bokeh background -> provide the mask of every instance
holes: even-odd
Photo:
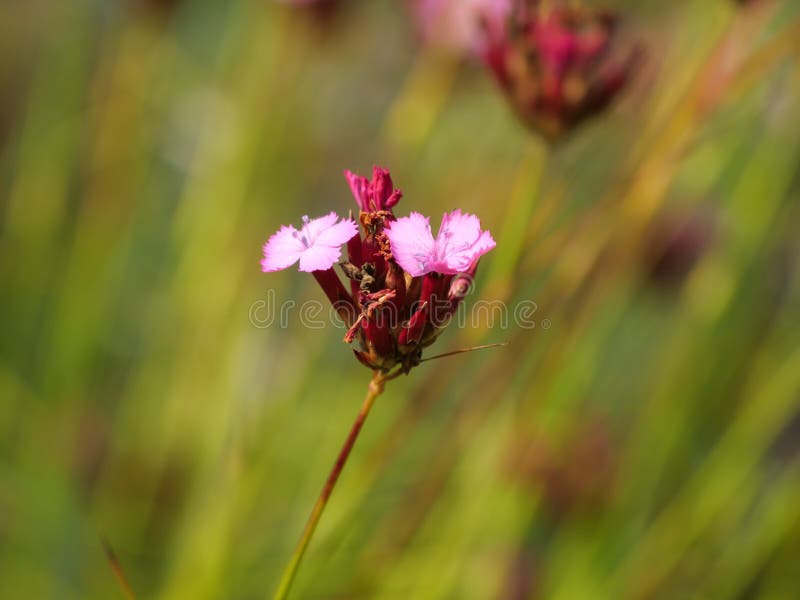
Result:
[[[483,66],[422,42],[402,1],[351,0],[325,15],[260,0],[33,0],[0,4],[0,594],[7,598],[123,598],[100,540],[107,537],[139,598],[261,598],[271,594],[358,407],[369,377],[333,328],[308,329],[293,312],[286,328],[253,323],[252,310],[268,300],[324,300],[312,277],[292,271],[260,273],[261,244],[282,223],[299,223],[300,215],[355,208],[341,171],[387,166],[405,196],[397,211],[436,214],[459,207],[479,215],[499,244],[482,262],[475,300],[535,301],[534,329],[484,324],[445,333],[436,351],[509,340],[510,346],[442,359],[390,384],[373,411],[301,567],[293,598],[797,599],[800,590],[800,8],[794,0],[657,0],[605,2],[622,12],[624,35],[642,42],[647,60],[617,103],[552,148],[519,122]]]

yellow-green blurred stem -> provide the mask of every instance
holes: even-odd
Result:
[[[383,391],[384,385],[388,378],[379,372],[375,372],[369,384],[367,394],[345,442],[318,498],[313,508],[297,546],[283,574],[278,588],[274,595],[272,600],[283,600],[287,598],[300,563],[335,486],[375,400]]]

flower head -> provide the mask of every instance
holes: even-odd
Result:
[[[284,269],[299,261],[299,270],[307,272],[329,270],[341,257],[341,246],[355,236],[358,230],[356,223],[351,219],[340,219],[335,213],[331,213],[316,219],[303,218],[303,225],[299,231],[293,226],[282,226],[280,230],[271,236],[263,248],[262,271],[271,272]]]
[[[352,261],[343,265],[345,273],[353,282],[353,295],[360,315],[345,337],[345,341],[358,343],[361,349],[354,352],[359,361],[373,369],[387,371],[398,365],[406,372],[420,362],[423,349],[435,342],[467,294],[480,257],[496,245],[490,233],[482,230],[478,217],[457,210],[444,215],[437,237],[433,237],[428,218],[416,212],[407,217],[398,218],[386,211],[363,213],[360,218],[366,234],[361,245],[348,244]]]
[[[436,239],[433,238],[429,218],[413,211],[409,217],[404,217],[390,223],[385,232],[390,242],[392,255],[395,261],[414,278],[432,272],[449,275],[468,272],[477,262],[480,257],[495,247],[495,242],[489,232],[481,230],[480,220],[474,215],[463,213],[459,209],[444,215]]]
[[[533,0],[521,0],[513,11],[506,28],[487,32],[490,38],[484,53],[484,59],[520,117],[531,127],[553,142],[585,120],[605,109],[626,84],[641,55],[637,48],[631,48],[621,53],[616,48],[617,17],[613,14],[583,7],[557,3],[549,8]]]
[[[357,359],[371,369],[385,373],[397,368],[397,372],[407,372],[421,361],[423,349],[434,343],[468,293],[479,258],[496,245],[490,233],[482,230],[478,217],[457,210],[444,215],[437,238],[433,239],[428,218],[416,213],[397,219],[392,210],[403,194],[393,186],[388,170],[375,167],[371,181],[347,171],[345,175],[361,211],[359,217],[364,233],[363,238],[357,236],[358,227],[352,219],[339,220],[335,212],[314,220],[303,217],[304,225],[300,230],[285,225],[264,244],[263,271],[276,271],[289,267],[299,260],[301,272],[310,270],[348,328],[344,341],[358,345],[354,352]],[[340,246],[347,242],[348,260],[339,263],[341,270],[351,284],[348,292],[332,266],[341,258]]]

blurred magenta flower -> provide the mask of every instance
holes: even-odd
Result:
[[[553,142],[587,119],[601,112],[619,93],[627,83],[640,56],[637,47],[619,51],[616,37],[618,19],[614,13],[595,10],[574,4],[567,5],[556,2],[552,5],[523,0],[515,6],[505,27],[487,31],[490,38],[483,55],[485,61],[518,114],[526,124]]]
[[[459,209],[444,215],[436,239],[432,235],[429,218],[413,211],[409,217],[404,217],[392,222],[386,230],[394,260],[407,272],[415,277],[432,272],[452,275],[469,271],[481,256],[495,247],[495,243],[489,231],[482,231],[479,219],[475,215],[461,213]]]
[[[480,56],[484,51],[491,33],[496,34],[502,30],[511,10],[512,0],[410,0],[410,5],[417,27],[426,43],[444,48],[462,54]]]

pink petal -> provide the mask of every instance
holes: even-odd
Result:
[[[299,232],[292,226],[283,226],[279,231],[272,235],[263,247],[263,252],[264,256],[261,262],[263,272],[272,272],[281,270],[286,268],[297,262],[305,248],[299,237]]]
[[[335,224],[339,218],[334,211],[317,219],[311,219],[307,216],[303,216],[303,226],[300,231],[302,237],[304,237],[308,246],[313,246],[320,235]]]
[[[268,240],[264,247],[264,257],[261,268],[265,271],[275,271],[283,269],[300,260],[300,271],[328,270],[341,256],[340,246],[354,237],[357,233],[357,225],[350,219],[340,220],[334,212],[313,220],[303,216],[304,225],[299,231],[291,226],[284,226]]]
[[[437,237],[437,244],[442,244],[446,247],[454,244],[471,243],[477,240],[480,235],[480,221],[477,216],[467,213],[462,213],[459,208],[448,214],[444,214],[442,220]]]
[[[343,219],[339,222],[335,223],[319,233],[313,241],[314,246],[322,245],[327,246],[338,247],[347,242],[358,234],[358,225],[351,219]]]
[[[436,261],[435,270],[444,274],[456,274],[468,271],[481,256],[495,247],[495,243],[488,231],[482,231],[478,217],[455,210],[451,214],[444,214],[435,245]]]
[[[385,229],[385,233],[389,240],[394,260],[406,271],[413,276],[420,276],[430,271],[428,265],[433,259],[434,242],[428,218],[413,211],[409,216],[400,218],[390,223],[389,227]]]
[[[317,245],[304,250],[300,256],[299,270],[307,272],[330,269],[338,261],[341,256],[341,249],[338,247],[333,247],[321,245]]]

